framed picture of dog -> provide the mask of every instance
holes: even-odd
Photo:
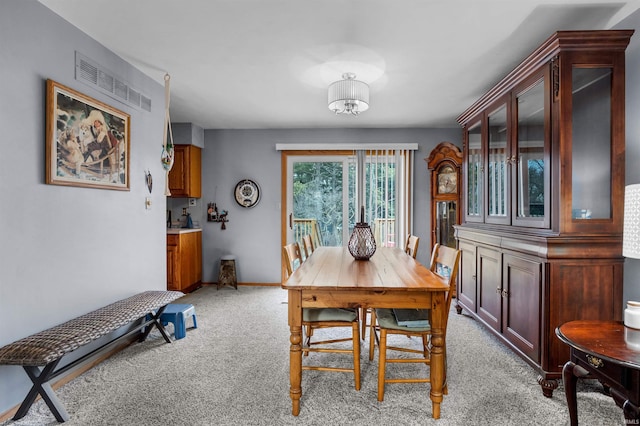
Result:
[[[51,80],[47,80],[46,131],[46,184],[99,188],[129,191],[130,115]]]

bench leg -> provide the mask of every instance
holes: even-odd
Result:
[[[57,360],[48,364],[41,370],[35,366],[22,366],[31,380],[33,385],[12,420],[17,420],[25,416],[28,412],[31,406],[39,394],[40,394],[47,405],[58,422],[64,422],[68,420],[69,416],[62,404],[55,394],[53,390],[48,382],[57,365],[60,360]]]
[[[162,314],[166,308],[167,304],[158,309],[155,315],[151,314],[151,319],[148,326],[146,327],[144,332],[139,341],[142,342],[147,338],[154,325],[156,326],[164,338],[167,343],[172,343],[170,337],[161,323],[159,319]]]

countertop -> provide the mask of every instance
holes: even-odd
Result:
[[[200,228],[168,228],[167,230],[167,234],[182,234],[196,232],[200,232],[203,230]]]

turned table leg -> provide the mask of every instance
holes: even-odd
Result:
[[[570,422],[571,426],[578,426],[576,389],[577,379],[588,375],[588,371],[572,362],[573,361],[568,361],[563,368],[563,381],[570,418]]]
[[[300,410],[302,362],[302,332],[302,319],[301,292],[290,290],[288,299],[290,334],[290,395],[292,402],[292,414],[298,417]]]

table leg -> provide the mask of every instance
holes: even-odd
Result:
[[[444,337],[443,328],[445,319],[444,315],[449,314],[444,312],[445,301],[443,293],[434,293],[432,296],[431,322],[432,330],[431,342],[432,346],[431,351],[430,376],[431,387],[430,398],[432,401],[432,416],[435,420],[440,418],[440,405],[443,399],[444,373],[444,367],[445,363],[444,356]]]
[[[618,391],[617,389],[611,388],[610,393],[612,397],[618,406],[622,408],[625,419],[625,424],[629,425],[640,424],[640,411],[639,407],[631,402],[625,394]]]
[[[578,377],[583,377],[588,375],[588,371],[572,362],[573,361],[568,361],[563,368],[563,381],[570,418],[570,422],[571,426],[578,426],[577,409],[576,385]]]
[[[290,336],[290,395],[292,402],[292,414],[298,417],[300,410],[301,386],[302,358],[302,336],[301,332],[302,328],[302,318],[301,295],[301,291],[289,290],[288,301]]]

